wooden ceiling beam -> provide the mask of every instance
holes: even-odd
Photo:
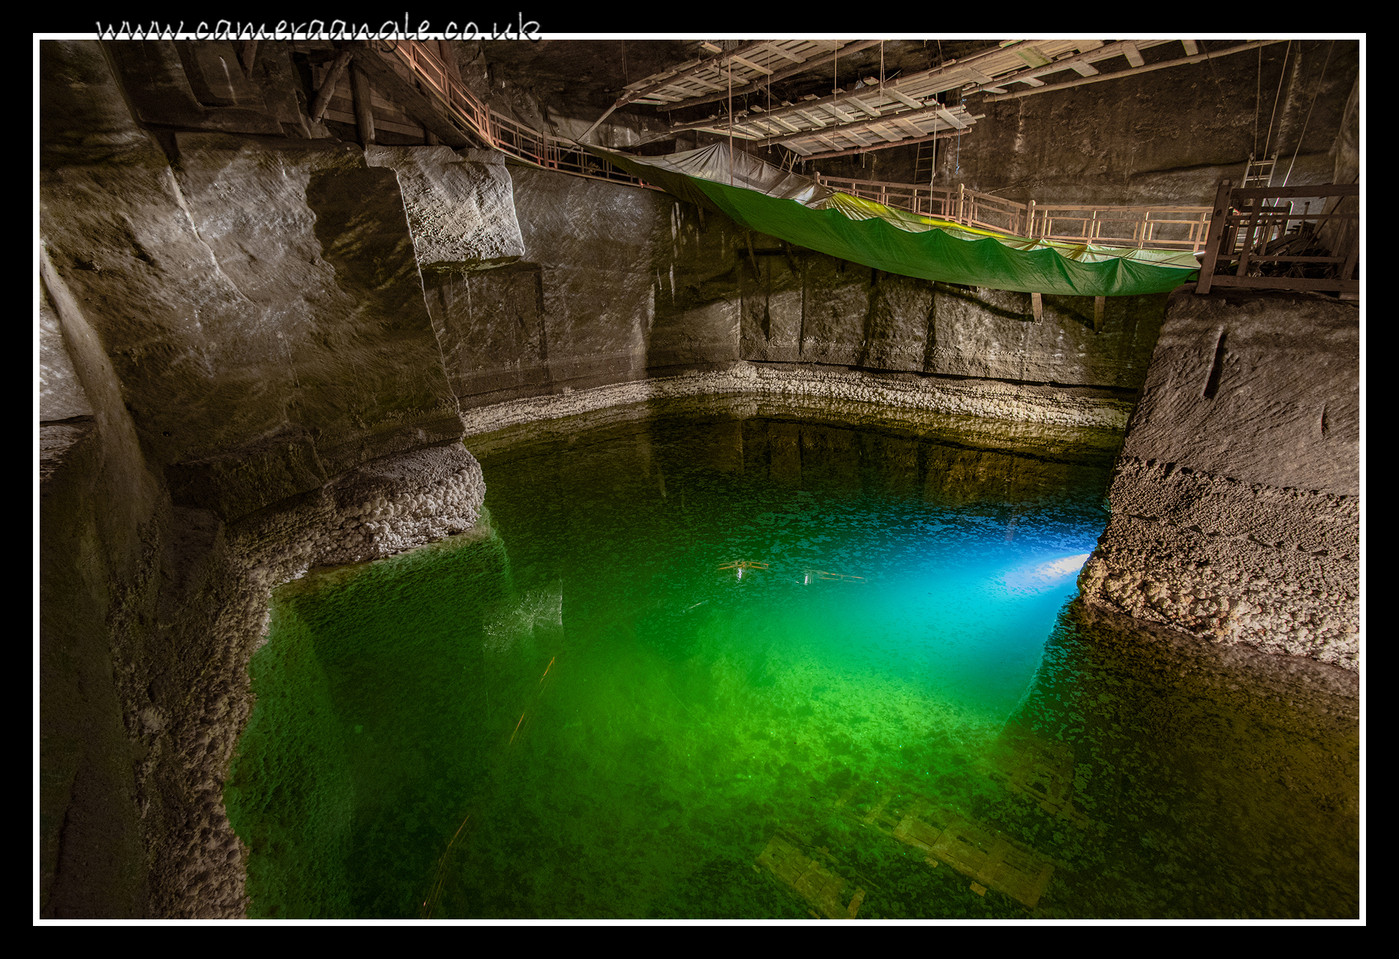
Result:
[[[931,119],[935,118],[952,126],[964,129],[969,125],[965,119],[958,117],[946,107],[935,102],[929,106],[918,110],[881,118],[877,120],[865,120],[852,123],[825,127],[824,132],[830,134],[847,135],[852,131],[864,130],[877,123],[885,123],[897,119],[911,122],[916,120]],[[767,139],[763,141],[765,145],[769,145],[800,137],[804,134],[791,134],[786,136]],[[968,117],[973,121],[981,117]]]
[[[939,132],[914,138],[832,152],[818,153],[806,149],[798,143],[792,143],[784,144],[784,148],[800,154],[804,159],[822,159],[871,152],[895,146],[909,145],[941,139],[945,139],[963,135],[967,130],[952,130]]]
[[[1208,59],[1221,57],[1275,43],[1286,42],[1286,38],[1246,42],[1224,50],[1198,54],[1182,58],[1143,66],[1139,68],[1118,71],[1040,87],[1033,89],[999,94],[988,97],[986,101],[991,102],[1022,97],[1045,92],[1049,92],[1097,82],[1101,82],[1202,61]]]
[[[852,54],[883,41],[875,40],[852,42],[838,49],[815,58],[805,60],[787,69],[775,72],[761,84],[767,86],[833,61],[839,56]],[[689,99],[661,107],[662,110],[676,109],[710,102],[723,97],[706,97]],[[744,83],[743,88],[750,87],[753,83]],[[736,93],[742,88],[736,85],[734,89]]]

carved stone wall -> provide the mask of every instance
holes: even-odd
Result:
[[[1241,643],[1359,670],[1359,518],[1360,462],[1359,326],[1357,307],[1327,297],[1263,292],[1200,296],[1182,289],[1175,292],[1141,397],[1132,419],[1111,488],[1112,519],[1079,581],[1088,602],[1224,643]]]

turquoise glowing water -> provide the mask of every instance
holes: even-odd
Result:
[[[1121,632],[1070,606],[1077,570],[1105,524],[1106,468],[959,447],[956,443],[769,420],[646,421],[483,455],[491,531],[386,561],[315,576],[278,592],[270,640],[253,661],[256,708],[227,789],[230,818],[250,848],[251,917],[663,918],[976,917],[1350,916],[1358,910],[1353,727],[1299,706],[1297,675],[1246,689],[1228,656]]]

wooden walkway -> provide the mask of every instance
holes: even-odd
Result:
[[[1203,249],[1207,235],[1211,206],[1104,206],[1022,203],[958,187],[945,187],[832,177],[816,174],[816,182],[835,190],[934,218],[1020,237],[1124,248],[1182,250],[1198,252]]]
[[[1230,190],[1226,180],[1214,206],[1104,206],[1022,203],[964,189],[815,175],[816,182],[831,189],[937,219],[1023,238],[1119,248],[1188,251],[1204,258],[1198,292],[1224,286],[1340,291],[1343,296],[1358,296],[1358,185]],[[976,118],[937,103],[938,94],[970,84],[988,92],[1004,92],[1011,83],[1046,89],[1043,77],[1069,70],[1085,81],[1097,78],[1097,63],[1124,56],[1131,70],[1145,70],[1197,58],[1194,41],[1141,40],[1107,44],[1091,40],[1009,41],[1001,48],[889,82],[738,119],[733,134],[765,143],[780,143],[799,155],[816,157],[818,148],[862,149],[963,133]],[[651,189],[655,187],[600,160],[577,143],[533,130],[497,113],[473,94],[424,41],[378,41],[373,45],[398,68],[390,82],[410,83],[439,110],[438,131],[460,131],[455,145],[479,144],[540,168]],[[716,98],[719,75],[741,77],[745,88],[819,65],[880,41],[756,41],[728,53],[632,84],[619,102],[651,102],[671,109]],[[1183,43],[1187,59],[1149,66],[1139,51],[1167,43]],[[1321,196],[1350,201],[1352,208],[1295,211],[1285,198]],[[1341,244],[1331,256],[1282,240],[1307,232]],[[1292,276],[1260,275],[1263,263],[1290,263]],[[677,127],[729,133],[728,123],[692,124]],[[1218,57],[1260,44],[1254,43],[1213,54]],[[1314,276],[1320,266],[1328,266],[1334,277]],[[1237,265],[1232,276],[1217,272],[1226,264]]]
[[[963,98],[967,92],[1004,93],[1013,84],[1045,88],[1043,77],[1070,70],[1082,78],[1101,75],[1095,64],[1121,58],[1128,66],[1110,75],[1129,73],[1145,65],[1140,50],[1164,44],[1181,43],[1189,55],[1197,51],[1193,40],[1147,40],[1105,44],[1101,39],[1012,40],[967,58],[889,80],[872,77],[859,81],[854,91],[834,91],[830,96],[766,107],[752,105],[730,117],[674,125],[674,130],[699,130],[755,141],[764,146],[779,144],[806,159],[910,144],[960,134],[983,116],[970,114],[961,104],[941,101]],[[722,91],[725,67],[732,71],[735,61],[748,66],[737,51],[713,57],[706,79],[710,88]],[[743,92],[838,57],[839,53],[768,77],[753,77],[745,70],[742,84],[733,85],[733,92]],[[686,97],[681,87],[664,90],[676,98],[662,107],[672,109],[719,99],[723,93]],[[842,52],[849,53],[880,41],[841,42]]]
[[[756,40],[727,52],[710,44],[703,44],[715,56],[687,63],[629,84],[619,104],[633,102],[655,105],[666,110],[722,100],[734,93],[748,93],[761,85],[776,82],[838,60],[842,54],[848,55],[880,42],[828,39],[803,39],[799,40]]]
[[[966,189],[818,176],[814,179],[829,188],[879,202],[885,205],[961,224],[1023,237],[1121,247],[1199,251],[1203,248],[1210,207],[1126,207],[1023,204]],[[462,84],[422,41],[402,41],[384,45],[451,119],[481,144],[541,168],[641,187],[650,185],[603,162],[574,142],[532,130],[491,110]],[[924,94],[946,81],[945,77],[926,89],[911,83],[907,86]],[[889,84],[890,96],[903,93],[900,86]],[[982,65],[994,71],[1000,67],[995,63]],[[965,67],[969,70],[980,61],[972,60]]]

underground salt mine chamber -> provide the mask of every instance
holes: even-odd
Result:
[[[1359,40],[932,40],[823,42],[617,39],[523,44],[301,39],[43,40],[38,45],[40,209],[37,906],[40,918],[788,920],[1355,919],[1362,911],[1359,729],[1361,407],[1357,257],[1335,256],[1358,236]],[[707,98],[672,111],[651,96],[693,76],[675,65],[787,68],[813,61],[731,109]],[[1258,256],[1303,253],[1302,286],[1237,288],[1284,278]],[[869,149],[869,112],[909,110],[901,135]],[[1293,160],[1252,135],[1273,104]],[[1243,197],[1272,172],[1287,196]],[[1207,226],[1266,232],[1237,244]]]

